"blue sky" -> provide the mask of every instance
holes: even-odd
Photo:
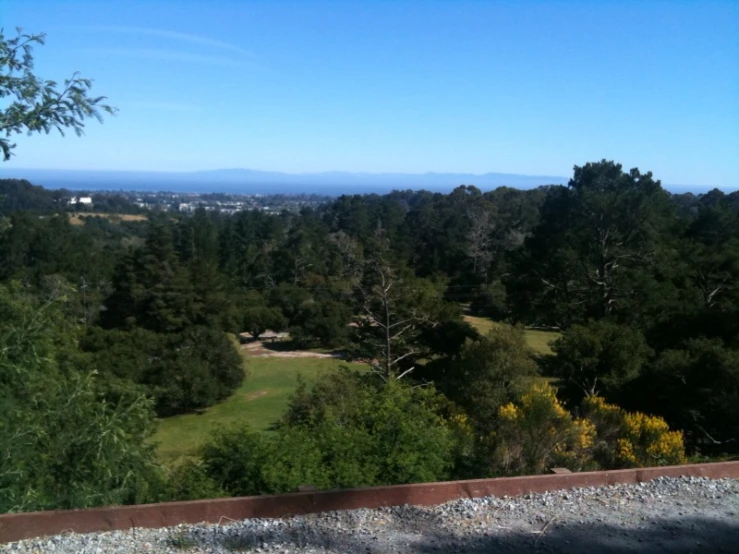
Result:
[[[50,136],[18,137],[17,156],[3,167],[82,169],[188,170],[238,167],[293,172],[336,170],[375,172],[497,172],[570,176],[573,166],[605,158],[652,172],[665,183],[739,187],[739,1],[699,2],[612,1],[482,2],[448,1],[300,2],[264,1],[68,1],[0,0],[0,24],[7,34],[14,27],[47,34],[47,45],[36,49],[36,72],[44,78],[61,80],[77,70],[95,80],[93,92],[107,95],[120,114],[100,125],[91,121],[84,138]]]

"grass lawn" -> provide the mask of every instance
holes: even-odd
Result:
[[[273,358],[247,357],[250,375],[233,395],[221,403],[206,410],[201,414],[190,414],[161,419],[154,440],[159,443],[158,450],[159,457],[165,462],[169,462],[192,455],[200,445],[206,442],[216,428],[236,423],[247,423],[255,430],[264,431],[281,416],[285,409],[289,398],[296,388],[298,372],[308,380],[314,379],[321,373],[335,370],[348,363],[336,359],[306,358]],[[358,363],[356,367],[365,367]]]
[[[561,333],[554,331],[545,331],[539,330],[525,329],[525,337],[529,347],[539,354],[550,354],[552,351],[550,347],[550,343],[559,337]],[[466,315],[464,319],[478,330],[480,333],[485,334],[499,323],[487,318]]]

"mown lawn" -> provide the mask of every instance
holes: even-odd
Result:
[[[550,344],[560,336],[560,333],[555,331],[545,331],[539,330],[525,329],[525,337],[528,344],[537,354],[552,354]],[[485,334],[495,327],[498,323],[487,318],[467,315],[463,318],[481,333]]]
[[[201,414],[188,414],[160,420],[158,430],[154,438],[158,445],[158,454],[163,461],[170,462],[194,454],[198,447],[205,443],[216,428],[237,423],[248,423],[253,430],[264,431],[283,414],[290,396],[295,390],[299,373],[308,380],[315,379],[321,372],[334,371],[347,363],[337,359],[305,358],[273,358],[247,357],[250,375],[233,395],[221,403],[206,410]],[[365,366],[356,364],[360,368]]]
[[[207,441],[215,429],[237,423],[248,423],[251,428],[258,431],[265,431],[283,414],[289,398],[296,388],[298,373],[310,381],[323,372],[336,370],[347,362],[335,359],[319,358],[289,358],[251,357],[246,355],[250,375],[243,384],[231,397],[199,414],[188,414],[160,420],[158,430],[154,438],[158,445],[158,454],[163,461],[170,462],[194,455],[198,448]],[[541,354],[552,353],[549,344],[560,335],[556,332],[526,329],[525,334],[527,342],[534,351]],[[465,315],[465,319],[483,334],[498,324],[490,319]],[[365,368],[364,364],[348,364],[360,369]]]

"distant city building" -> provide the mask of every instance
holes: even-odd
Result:
[[[77,203],[85,205],[92,205],[92,198],[88,196],[85,196],[81,197],[72,197],[69,202],[70,205],[77,204]]]

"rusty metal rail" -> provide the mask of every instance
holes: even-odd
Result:
[[[173,526],[178,524],[217,523],[225,519],[272,518],[330,511],[402,505],[406,504],[423,506],[443,503],[455,499],[488,496],[512,496],[533,492],[542,492],[569,488],[639,483],[664,476],[671,477],[687,476],[717,478],[739,478],[739,461],[715,463],[605,471],[429,483],[331,491],[311,491],[288,494],[97,508],[92,509],[36,512],[0,515],[0,543],[72,532],[79,533],[98,532],[136,528],[153,528]]]

